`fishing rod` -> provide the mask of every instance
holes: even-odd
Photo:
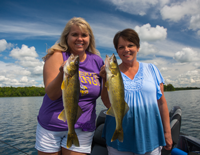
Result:
[[[25,152],[9,144],[1,140],[0,141],[1,142],[11,147],[12,147],[17,150],[27,155],[30,155]]]

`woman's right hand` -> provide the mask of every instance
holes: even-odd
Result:
[[[63,62],[59,69],[59,70],[63,75],[64,71],[64,69],[63,71],[64,67],[65,63],[66,65],[67,60]]]

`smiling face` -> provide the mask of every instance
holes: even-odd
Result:
[[[90,42],[90,38],[89,34],[86,30],[82,29],[82,30],[76,25],[72,25],[72,26],[69,33],[67,37],[67,43],[69,47],[71,53],[73,53],[75,55],[79,55],[79,56],[85,53],[85,51],[88,47]]]
[[[138,50],[139,52],[139,48],[132,42],[125,40],[121,37],[119,37],[117,49],[118,54],[122,61],[122,62],[129,63],[133,63],[131,62],[136,61],[137,55]]]

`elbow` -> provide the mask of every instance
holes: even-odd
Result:
[[[56,95],[50,94],[47,93],[48,97],[52,100],[56,100],[61,97],[61,93],[60,95]]]
[[[56,92],[48,91],[48,89],[45,89],[47,96],[52,100],[56,100],[61,97],[62,93],[60,92]]]

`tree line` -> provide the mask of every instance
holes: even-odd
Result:
[[[33,87],[35,86],[27,87],[14,87],[10,86],[12,87],[0,87],[0,97],[14,97],[29,96],[44,96],[45,94],[45,88],[43,87]]]
[[[166,84],[168,85],[164,85],[164,91],[172,91],[185,90],[199,89],[200,89],[199,87],[176,87],[176,88],[171,84]]]
[[[12,87],[0,87],[0,97],[14,97],[31,96],[44,96],[45,94],[45,88],[43,87],[37,87],[33,86],[29,87],[14,87],[10,86]],[[168,85],[164,85],[164,91],[170,91],[185,90],[196,89],[200,89],[200,88],[196,87],[182,87],[176,88],[171,84],[166,84]]]

